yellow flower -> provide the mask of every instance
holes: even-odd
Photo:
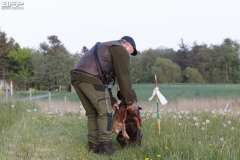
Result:
[[[170,149],[168,147],[164,147],[166,148],[164,149],[168,151]]]
[[[145,160],[149,160],[149,158],[145,158]]]
[[[157,157],[161,157],[160,153],[159,155],[158,153]]]
[[[36,117],[32,116],[32,120],[36,119],[34,118]]]

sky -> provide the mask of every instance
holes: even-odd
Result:
[[[22,10],[6,10],[2,9],[3,3],[11,2],[7,0],[1,0],[0,17],[0,29],[6,33],[7,37],[11,37],[23,47],[38,49],[40,43],[47,42],[47,36],[56,35],[70,53],[81,52],[83,46],[90,48],[97,42],[101,42],[117,40],[126,35],[130,36],[135,40],[137,50],[141,52],[150,48],[155,49],[159,47],[172,48],[177,51],[181,38],[190,48],[195,41],[199,44],[216,45],[221,44],[226,37],[238,41],[240,40],[240,0],[67,0],[23,0],[14,2],[24,2]]]

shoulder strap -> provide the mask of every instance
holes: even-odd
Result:
[[[101,67],[98,56],[97,52],[97,48],[100,43],[101,42],[98,42],[95,44],[94,53],[93,52],[95,59],[99,74],[100,74],[101,79],[103,83],[103,84],[107,86],[108,85],[107,80],[108,80]]]
[[[106,88],[108,85],[108,77],[107,76],[103,71],[101,67],[97,52],[97,48],[100,43],[101,42],[98,42],[95,44],[94,53],[93,52],[95,59],[99,74],[100,74],[100,77],[102,81]],[[115,82],[115,77],[114,80],[113,84],[114,85],[110,88],[112,89],[112,87],[114,86]]]

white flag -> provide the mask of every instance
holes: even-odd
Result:
[[[158,87],[156,87],[153,91],[153,93],[151,97],[149,99],[150,102],[157,93],[157,95],[162,105],[164,105],[168,102],[165,97],[161,94]]]

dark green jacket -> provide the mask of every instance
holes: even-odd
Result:
[[[128,106],[129,105],[133,104],[135,100],[132,91],[132,84],[130,74],[130,56],[126,49],[123,46],[119,45],[121,43],[115,41],[111,41],[109,42],[105,42],[98,46],[98,54],[101,66],[104,68],[104,72],[107,74],[111,74],[112,76],[116,76],[119,87],[121,91],[121,95],[126,102]],[[93,53],[94,47],[88,51],[85,56],[85,58],[81,58],[73,68],[71,72],[72,73],[77,73],[81,75],[79,80],[82,81],[92,84],[98,84],[103,85],[103,83],[99,77],[98,73],[96,73],[97,70],[94,58]],[[116,103],[116,100],[112,99],[112,103]]]

